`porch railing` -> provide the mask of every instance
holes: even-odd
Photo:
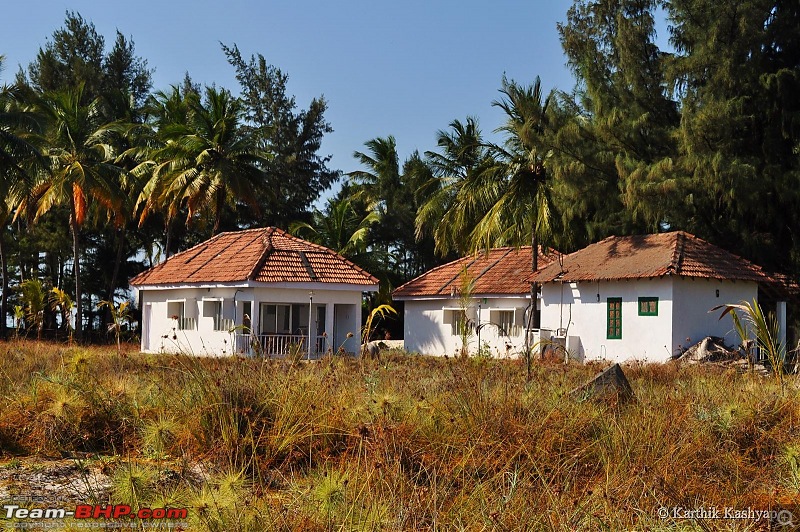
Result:
[[[308,354],[308,347],[309,337],[305,335],[273,334],[235,334],[235,341],[236,352],[251,356],[260,356],[281,358],[291,355],[296,355],[300,358],[306,358]],[[325,354],[327,347],[326,342],[328,338],[321,336],[316,336],[311,351],[312,358],[318,358]]]

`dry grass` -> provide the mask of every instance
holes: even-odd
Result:
[[[0,344],[0,449],[6,454],[56,455],[74,450],[124,457],[114,474],[113,503],[189,505],[194,528],[212,530],[314,529],[319,530],[528,530],[712,529],[756,530],[768,523],[745,521],[661,520],[655,511],[661,506],[790,509],[800,520],[800,398],[795,380],[782,392],[772,381],[718,370],[652,365],[625,368],[638,400],[624,405],[572,401],[564,394],[596,373],[596,366],[538,365],[530,383],[525,383],[523,362],[433,359],[394,354],[377,361],[330,358],[308,364],[235,358],[216,359],[147,355],[96,348],[68,348],[36,343]],[[213,474],[200,483],[188,473],[165,479],[157,464],[167,460],[204,463]]]

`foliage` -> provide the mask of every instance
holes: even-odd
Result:
[[[313,210],[311,216],[311,223],[297,221],[291,224],[289,228],[291,233],[310,241],[323,245],[352,260],[363,265],[369,259],[365,256],[369,227],[380,219],[376,212],[371,212],[362,218],[356,211],[350,199],[332,199],[327,202],[325,211]]]
[[[35,278],[26,280],[18,286],[19,298],[22,304],[24,315],[26,331],[33,330],[37,330],[37,337],[41,338],[46,300],[45,290],[41,281]]]
[[[61,318],[61,327],[68,331],[69,342],[71,343],[74,328],[72,324],[72,312],[75,306],[74,302],[67,292],[54,286],[50,291],[49,296],[49,304],[52,310],[60,312]]]
[[[21,72],[17,79],[19,83],[31,86],[39,92],[45,92],[84,87],[84,99],[80,102],[85,105],[102,94],[111,91],[122,91],[132,97],[135,103],[141,105],[151,87],[151,72],[147,67],[147,61],[135,55],[135,44],[118,31],[112,49],[106,54],[104,37],[97,32],[93,22],[85,20],[78,12],[67,11],[63,28],[56,30],[44,48],[40,48],[35,61],[28,66],[27,77]]]
[[[327,167],[331,157],[319,155],[323,136],[334,131],[324,116],[327,109],[327,101],[321,96],[312,100],[307,109],[298,111],[294,97],[287,94],[288,75],[275,66],[268,64],[263,55],[252,56],[246,62],[235,44],[231,47],[222,44],[222,49],[235,72],[242,91],[242,103],[245,113],[245,133],[253,136],[262,152],[269,154],[269,159],[261,168],[267,173],[265,186],[259,190],[258,200],[265,208],[259,217],[247,219],[248,224],[268,222],[285,226],[306,213],[310,204],[339,178],[340,173]]]
[[[121,344],[121,336],[124,325],[130,325],[131,316],[131,302],[126,300],[118,304],[113,301],[102,301],[98,304],[98,308],[106,308],[110,311],[112,320],[108,327],[108,332],[113,332],[116,339],[118,354],[121,354],[122,349]]]
[[[430,179],[423,183],[420,190],[425,199],[417,211],[415,222],[417,237],[429,234],[434,238],[436,252],[443,256],[452,250],[464,255],[474,248],[469,239],[463,235],[470,232],[484,215],[487,207],[478,191],[490,185],[491,179],[486,170],[494,164],[482,136],[477,119],[469,116],[464,123],[458,120],[451,122],[449,131],[440,130],[437,134],[437,143],[441,152],[429,151],[425,152],[425,161],[431,172]]]
[[[755,334],[756,346],[765,353],[778,385],[782,386],[786,360],[787,350],[786,342],[780,342],[780,326],[776,316],[771,313],[766,316],[755,298],[752,303],[743,301],[738,304],[728,304],[717,307],[711,310],[722,310],[720,319],[726,315],[731,314],[736,332],[745,346],[752,340],[751,334]]]
[[[203,98],[193,92],[181,97],[174,86],[170,95],[161,95],[163,101],[158,111],[170,111],[169,101],[182,98],[180,105],[185,107],[181,122],[172,122],[169,115],[161,117],[158,135],[164,145],[152,155],[156,163],[148,189],[148,206],[150,210],[166,209],[168,221],[172,219],[186,206],[186,225],[190,224],[198,212],[206,212],[213,222],[211,234],[215,236],[220,230],[225,207],[235,207],[239,204],[247,204],[255,213],[259,210],[255,192],[263,183],[264,155],[257,146],[256,139],[242,128],[243,109],[240,101],[232,96],[229,91],[207,86]]]
[[[356,151],[353,155],[363,169],[350,172],[350,187],[346,189],[357,205],[362,205],[365,212],[372,212],[377,218],[377,222],[370,227],[368,245],[371,253],[377,253],[380,259],[373,262],[374,266],[372,273],[381,279],[383,285],[398,286],[439,263],[434,259],[432,239],[415,237],[414,220],[422,200],[417,190],[431,178],[427,166],[417,153],[412,154],[402,165],[393,136],[375,138],[365,142],[366,151]]]
[[[76,333],[80,341],[83,333],[83,307],[80,268],[81,256],[80,229],[98,206],[109,212],[116,211],[120,202],[121,193],[117,176],[124,171],[113,163],[114,148],[108,141],[110,127],[102,108],[102,103],[98,98],[84,106],[84,86],[79,84],[78,88],[46,93],[36,100],[36,108],[44,118],[46,125],[44,140],[46,147],[42,152],[48,160],[48,172],[40,175],[32,191],[33,205],[24,200],[20,208],[35,212],[35,220],[58,206],[66,206],[69,211],[69,224],[73,239],[73,267],[75,279]]]
[[[470,338],[474,329],[474,325],[469,318],[469,310],[473,303],[472,297],[475,285],[475,279],[468,270],[466,263],[459,274],[458,304],[459,306],[458,333],[461,339],[461,355],[464,359],[469,356],[469,344]]]

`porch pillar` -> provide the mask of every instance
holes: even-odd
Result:
[[[251,304],[251,335],[259,335],[260,314],[259,316],[260,308],[260,303],[253,297]]]
[[[325,304],[325,331],[327,335],[325,350],[329,348],[335,351],[339,346],[334,344],[336,340],[334,333],[335,328],[334,325],[334,304],[330,302]]]
[[[313,300],[314,292],[310,290],[309,295],[308,318],[308,336],[307,357],[310,361],[312,357],[312,351],[316,342],[315,341],[315,334],[313,324],[314,324],[313,317]]]
[[[776,315],[778,322],[779,329],[778,338],[779,345],[785,345],[788,353],[788,347],[786,344],[786,313],[787,305],[786,301],[778,301],[776,304]]]

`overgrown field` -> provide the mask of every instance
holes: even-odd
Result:
[[[598,371],[598,366],[535,365],[533,379],[526,383],[522,362],[437,359],[394,353],[375,361],[332,358],[313,363],[228,358],[213,359],[117,353],[109,349],[64,347],[31,343],[0,343],[0,445],[6,465],[30,455],[59,456],[80,452],[86,462],[101,463],[114,480],[107,502],[155,507],[189,507],[191,529],[230,530],[493,530],[706,529],[762,530],[769,520],[661,519],[658,507],[788,510],[800,521],[800,397],[794,376],[780,390],[773,380],[714,369],[651,365],[624,368],[638,400],[626,404],[573,400],[565,394]],[[197,466],[207,473],[198,481]]]

